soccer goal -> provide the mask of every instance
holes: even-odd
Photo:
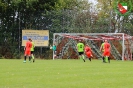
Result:
[[[132,43],[133,37],[129,35],[122,33],[54,33],[53,40],[53,44],[56,44],[57,47],[56,54],[53,52],[53,60],[57,58],[60,59],[78,59],[78,53],[76,49],[76,46],[79,39],[82,40],[85,45],[86,45],[86,44],[90,46],[92,50],[94,58],[97,59],[101,59],[102,55],[102,52],[100,51],[100,47],[102,43],[102,41],[106,39],[107,40],[108,40],[111,45],[111,59],[120,60],[132,60],[132,48],[133,44]]]

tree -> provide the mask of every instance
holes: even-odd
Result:
[[[37,27],[36,22],[36,20],[39,20],[34,16],[40,16],[42,13],[43,12],[47,10],[54,10],[55,8],[55,2],[59,1],[57,0],[50,0],[52,1],[47,0],[43,1],[44,0],[1,0],[0,3],[0,34],[0,45],[2,45],[1,49],[2,48],[7,47],[8,51],[7,49],[6,52],[10,52],[11,53],[17,50],[18,52],[18,47],[20,46],[21,40],[21,30],[25,28],[29,28],[33,29]],[[12,48],[13,46],[17,46],[13,48]],[[5,53],[6,54],[2,56],[4,56],[7,54]],[[4,42],[6,43],[3,43]]]
[[[116,9],[117,5],[116,3],[117,1],[119,2],[123,1],[122,2],[124,1],[129,2],[129,0],[128,1],[126,0],[108,0],[110,1],[106,0],[98,0],[98,4],[97,7],[99,8],[99,12],[98,16],[100,16],[97,18],[103,18],[103,21],[108,24],[109,28],[108,27],[109,31],[107,32],[123,32],[131,34],[130,33],[128,30],[129,28],[129,31],[131,27],[132,28],[131,18],[132,16],[133,15],[129,14],[125,16],[120,15],[117,13],[116,13],[114,9]],[[128,29],[127,27],[128,25]]]

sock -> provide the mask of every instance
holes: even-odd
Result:
[[[81,56],[84,62],[85,62],[85,58],[83,54],[82,56]]]
[[[80,60],[82,60],[82,56],[79,56]]]
[[[110,57],[108,57],[108,61],[110,64]]]
[[[84,58],[83,61],[85,62]]]
[[[33,59],[33,62],[35,62],[35,59]]]
[[[32,53],[32,57],[34,63],[35,62],[34,55]]]
[[[108,56],[105,56],[105,61],[107,64],[108,60]]]
[[[24,60],[26,61],[26,56],[24,56]]]
[[[103,62],[105,62],[105,59],[103,55],[102,60],[103,58]]]
[[[84,59],[85,59],[83,54],[82,57]]]
[[[32,59],[34,59],[34,55],[32,55]]]
[[[29,62],[31,60],[31,56],[29,56]]]
[[[91,61],[91,58],[88,59]]]

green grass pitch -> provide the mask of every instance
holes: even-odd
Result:
[[[102,63],[102,60],[92,60],[92,62],[91,62],[88,60],[86,60],[86,62],[81,61],[83,60],[36,60],[36,62],[35,63],[31,63],[27,62],[28,63],[23,63],[23,60],[14,60],[0,59],[0,88],[133,88],[133,62],[131,61],[119,61],[111,60],[111,63]]]

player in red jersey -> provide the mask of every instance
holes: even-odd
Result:
[[[29,37],[28,41],[27,41],[25,46],[24,49],[25,53],[24,51],[24,61],[22,62],[26,63],[26,57],[29,56],[29,62],[31,58],[31,49],[32,45],[31,40]]]
[[[91,48],[87,45],[86,44],[84,51],[85,49],[85,53],[87,57],[88,59],[89,57],[90,62],[92,57],[93,57]]]
[[[110,57],[109,59],[110,53],[110,49],[111,47],[107,40],[106,39],[103,47],[104,49],[103,56],[106,58],[108,58],[108,62],[110,63]]]

